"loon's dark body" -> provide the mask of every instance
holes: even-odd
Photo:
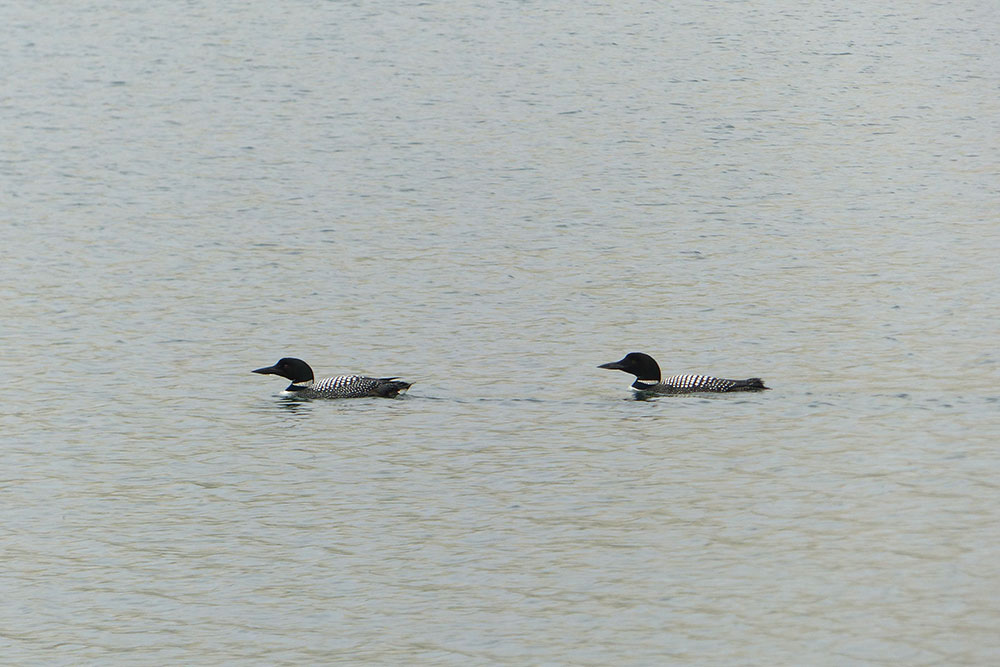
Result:
[[[331,398],[394,397],[406,391],[412,384],[393,378],[378,378],[356,375],[344,375],[325,378],[315,381],[312,369],[305,361],[293,358],[282,358],[274,366],[252,370],[254,373],[279,375],[292,381],[284,391],[286,395],[304,398]]]
[[[701,375],[677,375],[662,379],[660,369],[656,361],[648,355],[634,352],[627,355],[619,361],[600,365],[599,368],[621,370],[636,376],[636,381],[631,385],[635,391],[656,394],[681,394],[705,392],[721,393],[726,392],[769,390],[760,378],[751,378],[743,380],[734,380]]]

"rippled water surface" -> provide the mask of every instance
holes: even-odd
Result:
[[[1000,440],[998,234],[999,20],[990,3],[454,3],[167,3],[13,3],[0,8],[2,231],[3,450],[0,651],[8,664],[997,664],[1000,660]],[[303,357],[320,373],[396,374],[416,383],[404,399],[304,402],[280,399],[281,378],[248,373],[285,355]],[[628,376],[595,368],[634,350],[654,355],[665,371],[766,378],[770,393],[631,400]]]

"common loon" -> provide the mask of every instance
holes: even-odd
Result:
[[[628,354],[621,360],[600,365],[598,368],[621,370],[636,376],[636,381],[630,386],[637,391],[659,394],[678,394],[704,392],[722,392],[757,391],[769,389],[760,378],[751,378],[743,380],[724,379],[701,375],[676,375],[661,380],[661,372],[656,360],[644,353],[633,352]]]
[[[346,398],[369,397],[394,397],[408,389],[412,384],[393,378],[377,378],[355,375],[345,375],[330,377],[314,381],[314,375],[310,366],[302,360],[295,358],[282,358],[273,366],[252,370],[253,373],[278,375],[291,380],[291,384],[285,389],[285,394],[303,398]]]

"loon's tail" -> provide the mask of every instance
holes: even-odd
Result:
[[[768,390],[771,388],[764,386],[764,381],[760,378],[748,378],[750,379],[736,381],[734,389],[747,391]]]

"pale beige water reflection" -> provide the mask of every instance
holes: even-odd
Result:
[[[10,664],[992,664],[1000,660],[997,339],[996,122],[997,20],[984,8],[943,5],[844,7],[823,4],[539,5],[505,2],[484,6],[315,3],[201,8],[157,2],[129,9],[17,6],[0,10],[10,80],[0,111],[4,146],[3,369],[9,392],[3,413],[5,604],[0,607],[0,649]],[[278,399],[274,384],[249,372],[287,353],[308,360],[319,373],[394,373],[417,382],[403,400],[297,403]],[[594,368],[635,349],[655,355],[665,371],[765,377],[770,393],[631,401],[628,377]]]

